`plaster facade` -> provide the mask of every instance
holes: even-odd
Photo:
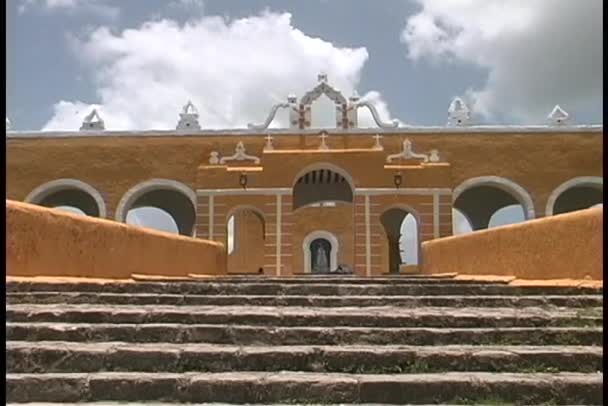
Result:
[[[457,208],[476,230],[486,228],[495,210],[514,204],[522,204],[526,220],[579,209],[602,202],[602,126],[572,125],[550,115],[549,126],[470,126],[470,112],[460,99],[449,107],[447,127],[399,127],[398,122],[382,123],[374,107],[355,96],[346,98],[328,84],[326,76],[319,75],[319,84],[299,100],[291,95],[286,103],[275,104],[265,122],[234,130],[202,130],[194,106],[185,106],[175,131],[119,132],[85,126],[86,132],[9,133],[7,137],[7,198],[49,206],[88,204],[86,214],[124,222],[129,209],[150,205],[167,211],[176,221],[180,234],[227,243],[227,222],[234,215],[236,247],[228,257],[228,272],[291,275],[307,271],[304,241],[313,232],[329,233],[337,241],[336,263],[349,265],[358,275],[371,276],[399,268],[395,247],[400,235],[394,222],[401,222],[408,213],[416,218],[418,244],[452,234],[452,208]],[[310,105],[323,93],[336,103],[336,129],[311,129]],[[357,111],[361,106],[369,109],[379,128],[357,129]],[[275,114],[282,107],[289,110],[290,125],[288,129],[269,129]],[[574,198],[571,187],[586,188]]]

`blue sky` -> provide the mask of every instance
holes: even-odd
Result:
[[[98,106],[108,129],[174,128],[179,109],[190,97],[200,110],[203,128],[244,127],[250,121],[262,122],[270,106],[293,92],[299,95],[316,82],[317,71],[325,70],[332,82],[348,95],[354,89],[377,104],[384,118],[396,118],[406,124],[441,125],[446,121],[447,107],[454,96],[463,96],[472,108],[479,123],[546,123],[546,115],[558,103],[580,123],[601,123],[602,89],[602,1],[537,0],[533,2],[521,0],[386,0],[373,2],[360,0],[263,1],[217,0],[9,0],[7,6],[7,114],[14,130],[62,129],[75,131],[91,106]],[[284,116],[272,124],[281,127]]]
[[[174,129],[181,107],[190,99],[198,108],[202,128],[236,128],[264,120],[271,106],[292,93],[300,96],[316,83],[317,72],[327,72],[330,82],[348,96],[355,90],[376,105],[383,120],[399,119],[401,123],[417,125],[445,125],[450,101],[457,96],[463,97],[473,112],[474,121],[481,124],[545,124],[547,115],[557,103],[580,124],[602,123],[602,0],[384,0],[380,1],[350,0],[9,0],[7,4],[7,114],[13,130],[77,130],[84,116],[95,106],[105,121],[108,130]],[[173,222],[153,210],[144,210],[128,221],[170,230]],[[520,207],[511,207],[496,216],[491,225],[519,221],[524,217]],[[279,114],[271,126],[286,127],[286,116]],[[360,126],[374,126],[370,115],[360,117]],[[457,226],[467,228],[457,217]]]

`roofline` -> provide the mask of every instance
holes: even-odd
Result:
[[[190,131],[172,130],[115,131],[7,131],[6,138],[49,138],[135,136],[151,137],[174,136],[247,136],[256,135],[263,136],[268,134],[283,135],[318,135],[322,130],[330,134],[343,135],[348,134],[359,135],[374,134],[386,134],[384,135],[411,133],[429,134],[454,133],[546,133],[593,132],[603,132],[603,124],[595,124],[591,125],[572,125],[568,126],[538,125],[525,126],[511,125],[489,125],[449,127],[445,126],[407,126],[392,128],[357,128],[347,129],[327,128],[305,129],[267,129],[263,130],[243,129],[210,129]]]

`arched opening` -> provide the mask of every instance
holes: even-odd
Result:
[[[73,179],[60,179],[43,184],[33,191],[26,197],[25,202],[51,208],[55,208],[79,214],[83,214],[94,217],[105,217],[106,213],[105,204],[99,192],[91,186],[83,182]]]
[[[534,217],[534,209],[532,201],[528,193],[522,188],[513,182],[503,178],[493,177],[484,177],[468,180],[455,189],[453,205],[468,221],[473,231],[500,225],[517,223]]]
[[[337,124],[336,105],[337,104],[324,94],[323,94],[311,104],[311,128],[336,128]]]
[[[338,240],[334,234],[324,230],[318,230],[310,233],[304,238],[302,246],[304,258],[304,271],[307,273],[328,273],[336,270],[338,266],[338,257],[339,245]]]
[[[178,182],[160,179],[145,182],[134,187],[125,194],[119,203],[116,213],[116,220],[129,223],[129,219],[135,223],[139,221],[142,226],[159,229],[166,231],[174,230],[173,222],[179,235],[193,236],[196,217],[196,200],[194,192],[186,186]],[[168,217],[172,219],[172,224]]]
[[[453,207],[452,212],[452,234],[454,235],[465,234],[473,231],[471,224],[467,217],[459,210]]]
[[[86,213],[82,210],[77,207],[69,206],[65,206],[61,205],[63,206],[57,206],[53,208],[60,210],[73,214],[82,215],[86,215]]]
[[[496,211],[492,216],[489,221],[488,228],[498,227],[500,226],[518,223],[525,221],[525,214],[522,205],[511,205],[502,208]]]
[[[401,265],[417,265],[419,256],[419,226],[417,216],[408,209],[399,207],[387,209],[381,216],[380,219],[385,231],[388,249],[388,264],[390,273],[398,273]]]
[[[553,214],[560,214],[589,208],[598,204],[603,203],[603,188],[600,186],[575,186],[566,190],[559,195],[555,201],[553,208]]]
[[[164,210],[154,207],[145,206],[131,209],[127,212],[126,223],[132,225],[156,229],[162,231],[176,234],[180,233],[178,227],[172,216]]]
[[[256,209],[244,207],[233,210],[229,215],[226,224],[226,243],[228,258],[228,271],[234,273],[260,273],[260,269],[264,268],[265,221],[261,212]]]
[[[341,169],[331,166],[310,167],[306,172],[298,176],[293,189],[293,206],[294,210],[302,207],[316,205],[324,206],[325,205],[330,206],[335,205],[335,202],[343,202],[352,203],[353,199],[353,187],[347,174]]]

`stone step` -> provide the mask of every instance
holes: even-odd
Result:
[[[440,347],[426,346],[240,346],[197,344],[139,343],[105,342],[95,343],[8,341],[7,346],[7,368],[13,373],[51,373],[74,372],[216,372],[239,371],[288,371],[363,373],[421,373],[449,371],[471,372],[476,371],[499,372],[592,372],[603,371],[603,348],[599,346],[447,346]]]
[[[6,402],[76,402],[92,400],[137,401],[262,403],[278,402],[293,403],[410,403],[414,404],[446,402],[463,403],[479,402],[489,398],[529,405],[541,403],[603,405],[603,373],[549,373],[527,374],[517,373],[451,372],[420,374],[374,375],[292,372],[269,373],[265,372],[203,373],[110,373],[92,373],[6,374]]]
[[[403,295],[419,296],[434,295],[578,295],[585,294],[602,295],[603,288],[525,286],[515,286],[497,284],[451,283],[395,284],[363,284],[289,283],[223,283],[201,282],[177,282],[173,283],[157,282],[117,282],[100,284],[88,282],[75,283],[37,282],[12,282],[8,281],[6,287],[7,292],[59,291],[68,292],[72,291],[85,292],[114,293],[182,294],[217,295],[296,295],[333,296],[356,295],[388,296]]]
[[[440,307],[401,308],[389,306],[381,307],[357,307],[325,308],[295,307],[281,308],[275,307],[225,306],[167,306],[149,305],[143,306],[121,305],[108,306],[94,305],[33,305],[11,305],[6,308],[6,319],[15,322],[99,323],[133,323],[230,324],[257,326],[313,326],[326,327],[343,326],[366,327],[456,327],[460,328],[489,327],[591,327],[603,325],[602,308],[579,309],[526,307],[522,308],[450,308]]]
[[[207,343],[244,345],[351,345],[358,344],[381,345],[445,345],[458,344],[481,345],[603,345],[602,327],[538,327],[528,328],[522,327],[500,328],[380,328],[358,327],[278,327],[258,326],[183,324],[109,324],[27,323],[6,322],[6,339],[16,341],[65,341],[90,342],[113,341],[136,342]]]
[[[137,305],[208,305],[221,306],[232,305],[255,306],[301,306],[324,307],[367,306],[380,306],[389,305],[401,307],[419,307],[423,306],[446,307],[493,307],[546,306],[575,307],[602,307],[604,297],[600,295],[504,296],[464,296],[460,295],[446,296],[304,296],[297,295],[285,296],[238,295],[195,295],[138,293],[132,294],[84,292],[56,292],[31,292],[7,293],[5,301],[9,304],[57,304],[61,303],[72,304]]]
[[[464,279],[444,278],[431,277],[427,275],[419,275],[415,276],[411,275],[398,277],[364,277],[344,275],[345,276],[328,276],[316,275],[314,276],[280,277],[256,276],[222,277],[208,278],[192,278],[191,282],[226,283],[254,283],[277,284],[351,284],[355,285],[358,284],[366,285],[371,284],[407,285],[412,284],[474,284],[478,285],[497,284],[505,285],[509,281],[501,280],[486,281],[480,280],[473,281]]]

